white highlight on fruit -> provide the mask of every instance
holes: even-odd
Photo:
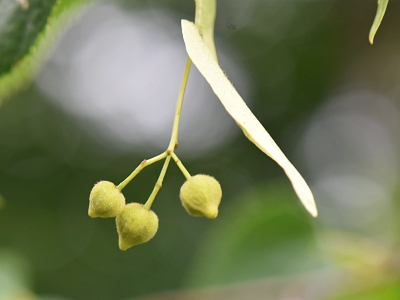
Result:
[[[181,20],[182,30],[187,52],[194,64],[207,81],[227,111],[233,118],[249,140],[253,142],[257,147],[274,160],[281,166],[290,180],[297,195],[302,203],[310,214],[315,218],[318,214],[316,206],[312,192],[303,178],[283,153],[269,134],[247,106],[216,61],[213,55],[203,40],[195,24],[186,20]]]

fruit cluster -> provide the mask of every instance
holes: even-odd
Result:
[[[119,238],[119,248],[124,251],[133,246],[147,242],[154,237],[158,229],[158,225],[159,221],[157,215],[150,208],[148,204],[132,203],[126,204],[125,198],[121,191],[121,188],[108,181],[99,181],[93,188],[90,194],[88,215],[93,218],[98,217],[105,218],[116,217],[116,225]],[[222,197],[222,192],[221,187],[217,180],[213,177],[208,175],[198,174],[200,175],[190,176],[180,189],[180,198],[183,206],[190,215],[197,216],[204,216],[212,219],[217,217],[218,213],[218,207]]]
[[[147,242],[154,237],[158,228],[158,217],[151,209],[152,204],[156,196],[160,189],[171,159],[173,159],[187,180],[183,185],[180,192],[180,198],[183,206],[190,215],[197,216],[203,216],[209,218],[216,218],[218,214],[218,207],[222,197],[222,192],[221,187],[217,180],[211,176],[202,174],[191,176],[175,153],[178,146],[178,136],[180,119],[183,101],[191,65],[191,59],[188,57],[185,67],[177,102],[170,142],[166,150],[162,153],[147,160],[143,160],[135,170],[123,181],[117,186],[108,181],[101,181],[94,186],[90,194],[89,213],[89,217],[116,217],[116,224],[119,237],[119,249],[125,250],[135,245]],[[164,159],[165,161],[153,190],[145,204],[135,203],[126,204],[122,189],[146,167]],[[196,5],[201,3],[196,1]]]

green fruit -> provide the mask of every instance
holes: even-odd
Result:
[[[202,174],[198,174],[188,179],[182,186],[180,192],[180,198],[183,206],[190,215],[197,216],[204,216],[208,218],[213,219],[217,217],[218,213],[218,207],[221,201],[222,195],[222,191],[221,187],[219,183],[214,177],[207,175]]]
[[[158,229],[158,217],[152,210],[148,209],[143,205],[139,203],[131,203],[126,205],[120,214],[116,218],[117,231],[119,236],[119,248],[122,250],[126,250],[131,247],[135,245],[141,244],[146,242],[153,238],[156,233]]]
[[[99,181],[93,188],[90,194],[89,201],[89,208],[88,212],[89,216],[93,218],[98,217],[106,218],[111,217],[115,217],[121,212],[125,205],[125,197],[120,191],[112,182],[106,181]]]

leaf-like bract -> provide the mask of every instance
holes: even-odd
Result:
[[[214,28],[216,13],[216,0],[195,0],[196,8],[195,19],[195,23],[205,43],[208,47],[216,60],[218,61],[217,54],[214,42]]]
[[[248,107],[226,76],[201,36],[195,24],[186,20],[182,20],[182,30],[187,52],[189,56],[197,68],[207,81],[227,111],[233,118],[249,140],[253,142],[257,147],[274,160],[281,166],[290,180],[296,193],[302,203],[311,215],[317,217],[317,210],[311,190],[303,178],[283,153],[269,134]]]
[[[387,6],[389,0],[378,0],[378,6],[375,18],[372,26],[370,30],[369,36],[369,40],[372,45],[376,33],[381,23],[385,13]]]

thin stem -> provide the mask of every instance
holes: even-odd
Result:
[[[171,157],[172,156],[167,156],[166,158],[163,166],[158,179],[153,189],[153,190],[144,206],[148,209],[150,209],[153,202],[157,194],[161,188],[162,186],[163,180],[165,176]]]
[[[171,154],[171,155],[177,165],[185,177],[186,179],[190,179],[191,177],[190,173],[187,170],[184,166],[180,159],[178,157],[173,151]]]
[[[150,209],[153,202],[155,198],[162,186],[162,183],[169,165],[171,159],[171,155],[175,160],[175,156],[179,162],[179,160],[174,152],[178,145],[178,133],[182,107],[184,96],[189,75],[190,72],[191,62],[190,58],[188,57],[185,68],[179,92],[174,119],[173,125],[170,142],[168,147],[165,152],[166,158],[162,169],[158,179],[153,189],[153,190],[144,206],[149,209]],[[186,177],[186,174],[190,175],[181,163]]]
[[[174,153],[174,151],[178,145],[178,135],[182,106],[187,83],[190,71],[191,64],[191,60],[188,56],[179,92],[174,119],[171,137],[169,145],[166,151],[159,155],[152,158],[148,160],[143,160],[141,164],[122,182],[116,187],[121,191],[134,177],[140,173],[143,168],[160,160],[166,158],[162,169],[154,188],[145,205],[149,210],[158,192],[162,186],[162,183],[172,156],[174,157],[174,159],[186,178],[190,178],[190,175],[178,158]]]
[[[166,151],[148,160],[143,160],[140,164],[125,180],[120,183],[117,187],[120,191],[138,174],[142,171],[141,170],[150,165],[164,158],[168,155]]]
[[[191,60],[188,56],[187,60],[182,80],[176,106],[176,110],[174,120],[172,132],[170,142],[168,148],[168,149],[172,154],[178,145],[178,133],[181,113],[182,105],[188,79],[191,65]]]

